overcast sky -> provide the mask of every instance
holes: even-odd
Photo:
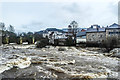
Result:
[[[90,25],[94,24],[98,24],[102,26],[105,26],[110,25],[113,23],[118,23],[118,3],[113,0],[114,1],[90,1],[64,2],[2,2],[0,5],[1,6],[0,13],[1,11],[0,19],[1,17],[0,22],[4,22],[6,25],[6,27],[10,24],[14,26],[17,33],[18,32],[39,31],[44,29],[53,27],[60,28],[67,28],[71,21],[76,20],[74,21],[78,22],[79,27],[83,28],[84,27],[90,27]]]

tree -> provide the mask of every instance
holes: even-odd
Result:
[[[12,43],[16,43],[17,41],[17,37],[16,33],[10,32],[8,32],[9,38],[9,42]]]
[[[49,39],[47,38],[43,38],[45,39],[41,39],[41,40],[37,42],[36,47],[38,48],[42,48],[48,45],[49,43]]]
[[[74,38],[74,42],[76,45],[76,37],[78,24],[76,21],[72,21],[70,24],[70,25],[72,29],[72,33]]]
[[[34,35],[32,32],[28,32],[27,35],[27,40],[29,44],[33,43]]]
[[[13,32],[14,34],[15,30],[14,28],[11,24],[8,29],[10,29],[7,31],[12,32]]]
[[[0,30],[5,31],[6,27],[5,29],[5,24],[4,23],[0,23]]]
[[[66,40],[65,45],[68,46],[73,46],[74,44],[74,42],[71,36],[69,36]]]
[[[0,23],[0,46],[2,43],[2,39],[3,33],[5,29],[5,24],[4,23]]]
[[[28,32],[27,35],[31,35],[32,37],[33,33],[34,32]]]

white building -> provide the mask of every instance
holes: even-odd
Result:
[[[66,33],[62,30],[54,28],[48,28],[43,32],[43,36],[44,38],[48,37],[49,41],[49,43],[54,44],[54,40],[57,39],[63,39],[67,38],[66,35]]]
[[[81,31],[77,33],[76,43],[86,43],[86,31]]]

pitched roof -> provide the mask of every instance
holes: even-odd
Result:
[[[77,37],[86,36],[86,31],[82,32],[78,32],[77,34]]]
[[[61,30],[65,31],[63,32],[68,32],[68,28],[65,28]]]
[[[120,25],[119,25],[115,23],[106,28],[107,29],[119,28],[120,28]]]
[[[49,33],[47,31],[43,30],[42,31],[36,32],[34,33],[38,34]]]
[[[53,31],[64,32],[63,30],[54,28],[47,28],[46,31]]]
[[[87,30],[87,28],[77,28],[78,31],[81,31],[82,29]],[[62,31],[68,32],[68,28],[65,28],[61,30],[64,30]]]
[[[104,32],[105,30],[105,28],[89,28],[88,27],[87,32]]]

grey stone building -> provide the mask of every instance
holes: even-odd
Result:
[[[120,25],[119,25],[115,23],[106,28],[106,40],[108,41],[113,40],[114,44],[115,42],[120,48]]]
[[[105,41],[106,37],[106,35],[105,28],[100,28],[100,26],[98,25],[92,25],[91,27],[87,29],[86,36],[86,42],[89,43],[103,43]]]
[[[104,28],[100,28],[100,26],[96,25],[92,25],[91,27],[87,29],[86,36],[86,41],[87,43],[91,43],[100,44],[106,42],[104,43],[114,40],[113,43],[116,43],[119,47],[120,45],[120,25],[119,25],[115,23],[109,26]]]

